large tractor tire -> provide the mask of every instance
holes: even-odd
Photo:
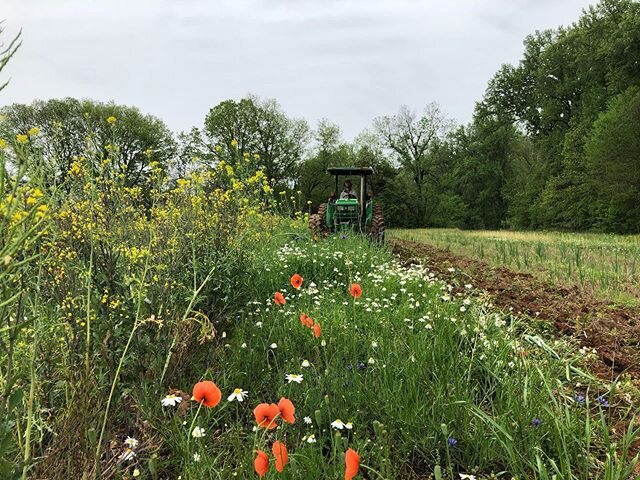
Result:
[[[380,243],[384,243],[385,230],[384,217],[382,207],[380,204],[374,204],[373,208],[372,217],[372,221],[371,226],[369,232],[369,238],[373,241]]]
[[[313,235],[320,237],[326,236],[328,234],[328,230],[326,226],[326,213],[327,205],[328,204],[324,203],[319,206],[317,213],[310,215],[309,220],[309,227]]]

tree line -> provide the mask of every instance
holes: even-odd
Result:
[[[455,123],[434,103],[427,104],[420,113],[403,106],[394,114],[374,119],[371,126],[351,141],[344,140],[339,126],[323,118],[313,130],[304,119],[290,118],[275,100],[251,96],[238,100],[226,100],[210,109],[200,128],[174,135],[159,118],[143,114],[133,107],[68,98],[5,106],[0,113],[0,138],[16,134],[38,125],[42,133],[38,144],[45,152],[49,163],[36,168],[51,183],[61,182],[73,161],[91,141],[96,149],[118,144],[128,183],[144,185],[149,162],[157,162],[178,178],[195,164],[223,159],[232,163],[249,154],[256,159],[273,182],[273,189],[298,190],[316,207],[327,198],[335,186],[326,172],[327,166],[372,165],[377,173],[371,184],[375,195],[384,206],[388,225],[411,227],[436,226],[440,227],[587,230],[627,233],[640,231],[640,4],[633,0],[605,0],[585,10],[577,21],[569,26],[536,32],[525,39],[523,56],[518,65],[503,65],[489,82],[468,126]],[[104,119],[112,115],[119,120],[115,125],[107,125]]]

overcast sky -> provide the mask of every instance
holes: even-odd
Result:
[[[593,0],[128,0],[2,0],[0,19],[5,19],[5,43],[19,28],[23,28],[23,46],[5,70],[1,80],[11,77],[11,83],[0,95],[0,105],[56,97],[73,96],[134,105],[163,119],[175,131],[201,125],[208,109],[226,98],[238,99],[249,93],[278,100],[289,115],[306,118],[313,127],[322,116],[340,124],[347,139],[368,127],[376,116],[393,113],[404,104],[418,110],[435,100],[450,117],[465,123],[470,120],[475,102],[481,98],[488,80],[503,63],[517,63],[521,55],[524,36],[537,30],[572,23]]]

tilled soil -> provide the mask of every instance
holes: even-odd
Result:
[[[537,279],[530,274],[515,272],[503,267],[492,267],[481,261],[453,254],[446,250],[423,243],[394,239],[389,242],[393,250],[407,263],[418,258],[442,279],[452,281],[462,275],[468,277],[468,282],[492,295],[494,305],[503,308],[511,308],[516,312],[550,322],[560,334],[571,336],[578,340],[583,346],[596,349],[601,361],[593,369],[596,374],[607,381],[627,372],[635,381],[640,380],[640,309],[620,306],[597,298],[576,286],[557,285]],[[455,272],[448,271],[453,267]]]

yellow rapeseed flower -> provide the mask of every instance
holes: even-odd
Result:
[[[34,137],[38,135],[40,133],[40,129],[37,127],[31,127],[33,128],[29,129],[28,134],[30,137]]]
[[[222,146],[220,145],[216,145],[215,147],[215,151],[219,153],[220,152],[222,151]]]
[[[238,143],[236,139],[233,139],[231,142],[231,146],[235,148],[238,146]]]
[[[259,160],[260,159],[260,155],[256,153],[253,156],[255,160]]]
[[[114,125],[115,124],[117,120],[115,116],[109,116],[106,120],[110,125]]]
[[[244,152],[243,155],[243,156],[245,159],[249,159],[250,155],[248,152]]]
[[[0,139],[0,150],[5,150],[7,148],[8,144],[6,140],[2,139]]]
[[[68,174],[73,175],[78,175],[78,176],[82,174],[82,168],[79,162],[75,160],[72,164],[71,168],[69,169]]]
[[[29,139],[27,135],[21,134],[17,134],[16,137],[16,141],[20,144],[27,144],[29,141]]]

